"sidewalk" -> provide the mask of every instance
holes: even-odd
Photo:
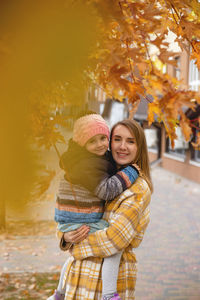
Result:
[[[200,211],[199,207],[200,195],[200,185],[158,167],[153,170],[154,192],[151,205],[151,221],[142,244],[136,251],[138,262],[138,279],[136,287],[136,299],[143,300],[200,300]]]
[[[167,171],[159,167],[155,167],[152,171],[152,175],[155,189],[152,199],[151,208],[151,222],[148,228],[141,246],[135,251],[138,259],[138,278],[136,288],[136,299],[143,300],[200,300],[200,211],[199,207],[200,191],[200,185]],[[67,254],[59,250],[57,240],[53,232],[48,235],[19,237],[13,240],[0,241],[0,273],[28,272],[58,272],[65,259]],[[53,199],[47,202],[47,206],[45,210],[49,212],[48,217],[53,216]]]

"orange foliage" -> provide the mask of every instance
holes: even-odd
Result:
[[[195,59],[198,68],[200,69],[200,26],[200,3],[196,0],[185,0],[181,1],[177,0],[161,0],[157,1],[125,0],[118,1],[114,0],[107,1],[97,0],[91,0],[90,3],[95,3],[103,37],[96,54],[96,67],[94,72],[99,85],[103,87],[107,94],[119,99],[127,98],[129,102],[133,106],[130,118],[136,110],[141,98],[145,98],[149,103],[149,95],[152,95],[149,105],[149,112],[148,116],[149,124],[156,120],[164,123],[167,133],[171,139],[173,147],[176,136],[175,132],[176,126],[181,126],[182,131],[186,140],[189,141],[192,133],[190,122],[184,113],[183,108],[190,108],[194,110],[197,103],[200,103],[200,94],[186,90],[181,87],[181,82],[173,78],[159,70],[154,63],[151,52],[152,46],[157,47],[157,57],[162,64],[171,64],[176,66],[176,62],[173,58],[175,53],[168,50],[169,43],[166,40],[166,36],[170,30],[177,36],[175,40],[181,49],[187,51],[190,55],[190,47],[192,51],[191,59]]]

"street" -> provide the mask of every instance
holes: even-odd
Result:
[[[138,262],[138,281],[136,285],[136,299],[143,300],[200,300],[200,212],[199,208],[200,190],[200,185],[183,178],[158,167],[152,171],[154,186],[154,192],[151,204],[151,222],[148,228],[142,244],[136,251]]]

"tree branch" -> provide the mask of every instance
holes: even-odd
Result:
[[[144,35],[142,33],[142,35],[144,39],[144,43],[147,54],[150,61],[152,67],[152,71],[154,71],[154,68],[153,63],[150,56],[149,49],[148,49]]]

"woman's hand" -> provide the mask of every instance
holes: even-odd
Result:
[[[82,226],[76,230],[64,233],[64,238],[65,242],[69,242],[75,244],[73,243],[78,243],[85,239],[87,237],[90,230],[90,227],[85,225]]]

